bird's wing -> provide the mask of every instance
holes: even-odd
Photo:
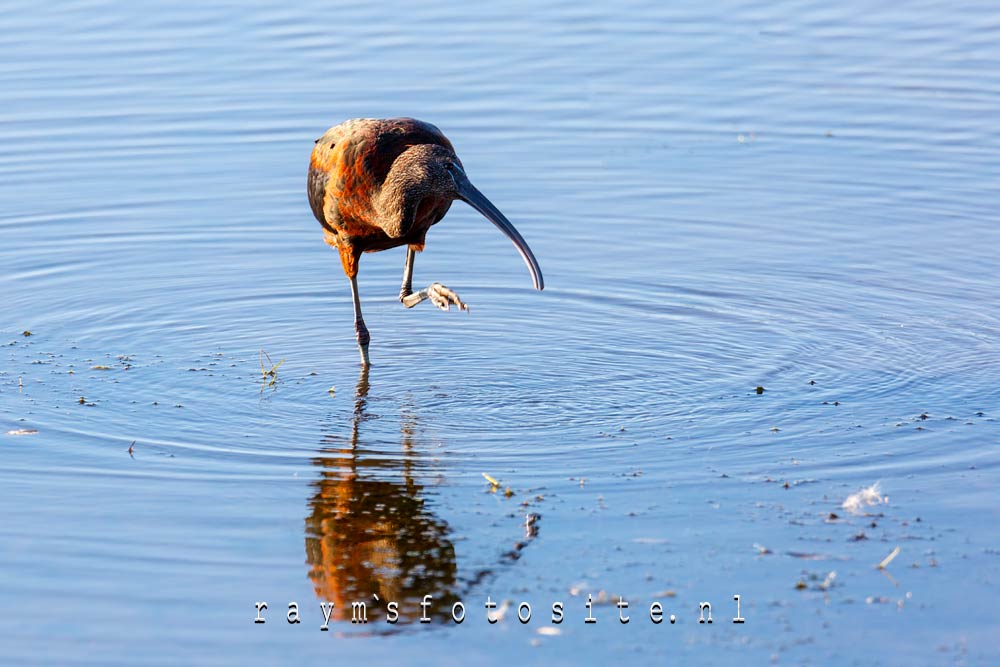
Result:
[[[308,197],[312,211],[321,224],[330,231],[337,227],[350,235],[365,233],[364,226],[372,224],[371,202],[383,183],[397,157],[409,147],[422,144],[437,144],[453,151],[452,144],[436,126],[411,118],[384,119],[352,119],[333,127],[317,140],[311,155],[307,186]]]

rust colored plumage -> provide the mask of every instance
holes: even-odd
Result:
[[[361,253],[387,249],[407,244],[422,250],[427,229],[442,218],[450,206],[450,199],[432,197],[420,201],[414,211],[401,211],[413,217],[412,221],[387,219],[375,206],[395,160],[408,149],[420,145],[438,146],[455,155],[452,145],[435,126],[413,119],[402,118],[388,120],[360,119],[348,121],[331,129],[316,141],[310,161],[308,191],[311,208],[326,232],[326,241],[340,252],[345,271],[350,277],[357,274],[357,258]]]
[[[543,287],[540,269],[530,249],[510,222],[469,181],[450,141],[433,125],[410,118],[390,119],[353,119],[333,127],[316,141],[310,160],[307,185],[307,194],[312,211],[323,227],[326,241],[338,250],[344,270],[351,282],[355,303],[355,322],[363,363],[368,364],[368,333],[361,315],[356,279],[360,254],[406,245],[408,249],[400,300],[409,308],[429,297],[439,308],[447,310],[451,304],[467,309],[454,292],[436,283],[414,295],[410,287],[414,253],[423,250],[427,230],[442,219],[455,199],[463,199],[490,220],[512,240],[528,266],[537,290]]]

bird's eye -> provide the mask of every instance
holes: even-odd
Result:
[[[457,169],[455,163],[449,160],[446,164],[446,169],[448,174],[456,188],[458,187]]]

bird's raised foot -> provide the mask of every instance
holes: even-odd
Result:
[[[454,291],[439,283],[434,283],[426,288],[416,293],[408,294],[401,294],[400,300],[406,308],[411,308],[425,300],[429,299],[436,307],[447,312],[453,304],[461,310],[468,311],[470,307],[460,299]]]
[[[439,283],[434,283],[427,288],[429,300],[438,308],[444,311],[448,311],[453,303],[460,310],[469,311],[469,306],[460,299],[454,291]]]

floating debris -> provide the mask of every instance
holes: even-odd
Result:
[[[880,482],[876,483],[868,487],[862,489],[855,493],[850,495],[842,504],[842,508],[854,515],[865,515],[864,507],[888,503],[888,496],[881,496]]]
[[[833,586],[837,576],[836,571],[830,571],[826,573],[804,572],[797,581],[793,587],[797,590],[805,590],[811,587],[809,582],[812,582],[811,589],[826,592]]]
[[[16,429],[10,430],[6,432],[7,435],[16,436],[33,435],[38,433],[38,429],[32,429],[29,428],[25,429]]]
[[[494,614],[493,613],[493,618],[498,622],[502,622],[506,614],[511,607],[511,601],[505,598],[501,603]]]
[[[112,370],[112,367],[104,365],[95,365],[91,367],[91,370],[108,371]]]
[[[536,630],[537,634],[545,636],[557,636],[561,634],[561,630],[555,627],[543,626]]]
[[[500,487],[501,483],[489,474],[485,473],[481,473],[484,478],[489,482],[492,488],[491,491],[496,491]]]
[[[765,389],[763,386],[757,386],[755,392],[759,395],[764,393]]]
[[[134,447],[137,441],[133,440],[130,445],[127,451],[128,451],[129,455],[132,456],[134,451]]]
[[[328,393],[331,397],[335,397],[336,387],[332,386],[328,389]]]
[[[260,364],[262,376],[262,382],[261,391],[266,387],[272,387],[276,385],[278,379],[277,372],[279,367],[284,363],[284,359],[274,364],[269,355],[261,347],[259,354]],[[266,368],[264,362],[265,357],[270,368]]]
[[[892,552],[887,556],[877,565],[877,569],[883,570],[887,568],[890,563],[894,560],[901,550],[899,546],[896,546]]]
[[[843,561],[849,560],[846,556],[839,557],[831,555],[813,552],[807,552],[789,551],[785,553],[791,557],[803,560],[816,561],[838,560]]]
[[[672,598],[676,597],[677,593],[671,589],[665,590],[653,593],[652,598],[659,598],[663,597]]]
[[[532,538],[537,537],[539,529],[537,523],[541,519],[541,515],[537,513],[527,513],[525,519],[525,533],[527,538]]]
[[[26,330],[21,334],[25,337],[29,337],[33,335],[33,334],[30,330]]]

